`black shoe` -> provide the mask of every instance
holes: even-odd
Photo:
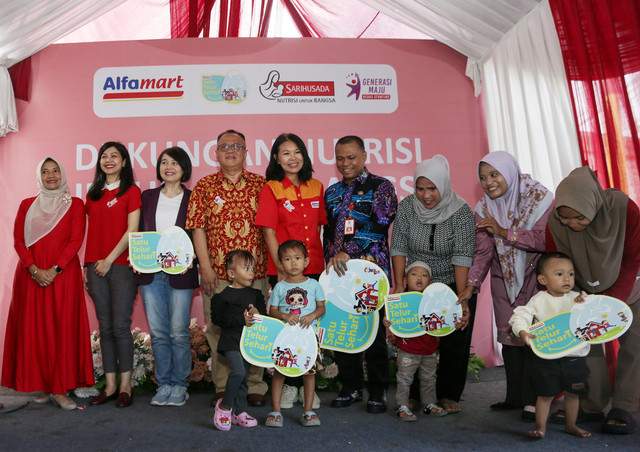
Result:
[[[361,391],[356,390],[345,396],[340,396],[335,399],[331,402],[330,406],[334,408],[340,408],[347,407],[354,403],[362,400],[362,395]]]
[[[375,394],[369,397],[367,404],[367,413],[377,414],[386,412],[387,410],[386,399],[385,401],[384,393],[380,394]]]
[[[523,410],[521,413],[521,420],[525,422],[535,422],[535,412],[534,412]]]
[[[513,405],[506,402],[497,402],[499,403],[492,404],[490,407],[491,410],[496,411],[503,411],[514,410],[522,408],[521,406]]]

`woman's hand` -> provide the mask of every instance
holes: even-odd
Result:
[[[491,216],[486,206],[483,206],[483,210],[487,218],[482,219],[477,223],[477,227],[481,228],[485,228],[490,234],[499,236],[505,239],[507,238],[507,230],[503,228],[498,224],[497,220]]]
[[[49,271],[37,268],[32,272],[32,276],[35,281],[38,285],[42,287],[46,287],[52,283],[56,273],[54,268],[54,275],[51,275]]]
[[[455,324],[455,328],[459,330],[464,330],[468,325],[470,317],[470,312],[468,304],[468,301],[464,301],[460,302],[460,301],[457,303],[461,304],[462,308],[462,316],[460,320],[456,323]]]
[[[343,276],[348,269],[346,264],[350,257],[346,252],[341,251],[330,259],[327,264],[326,273],[328,274],[331,267],[333,267],[338,276]]]
[[[468,302],[473,295],[473,292],[475,288],[474,286],[466,286],[464,290],[460,292],[457,303],[455,304],[461,304],[465,302],[469,303]]]
[[[94,265],[94,272],[99,276],[104,277],[108,273],[111,268],[112,264],[103,258],[102,260],[98,260]]]

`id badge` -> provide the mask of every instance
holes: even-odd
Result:
[[[344,231],[344,235],[353,235],[355,232],[355,220],[352,218],[350,218],[345,220]]]

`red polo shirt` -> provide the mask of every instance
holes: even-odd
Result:
[[[324,259],[319,227],[327,223],[324,200],[324,191],[322,183],[314,178],[302,183],[299,188],[286,177],[281,182],[273,180],[267,182],[260,193],[258,209],[255,222],[256,226],[273,228],[276,232],[276,238],[279,244],[290,239],[299,240],[306,244],[308,255],[310,262],[304,274],[320,274],[324,269]],[[277,270],[269,255],[267,275],[277,275]]]

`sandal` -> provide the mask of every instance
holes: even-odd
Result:
[[[602,425],[602,430],[604,433],[617,434],[629,434],[634,432],[636,425],[635,421],[631,415],[625,410],[618,408],[612,408],[609,412],[605,420]],[[613,421],[617,421],[621,423],[610,423]]]
[[[461,403],[448,399],[442,399],[439,403],[439,405],[445,409],[447,413],[452,414],[458,413],[461,411],[460,404]]]
[[[403,405],[402,405],[397,408],[396,412],[396,416],[400,418],[400,420],[401,420],[405,422],[409,422],[416,421],[417,417],[411,412],[407,406]]]
[[[218,430],[225,431],[229,431],[231,427],[231,410],[224,410],[220,407],[222,399],[219,399],[216,403],[214,414],[214,425]]]
[[[320,426],[322,424],[321,423],[317,415],[314,411],[305,411],[301,419],[301,424],[306,427],[316,426]],[[314,417],[315,415],[315,419],[311,419]]]
[[[265,422],[265,426],[270,427],[283,427],[283,418],[281,412],[277,412],[273,411],[269,413]],[[268,417],[272,417],[274,420],[270,421]]]
[[[257,426],[257,420],[246,412],[242,412],[241,414],[237,415],[232,414],[231,419],[231,423],[237,425],[248,428]]]
[[[445,409],[441,407],[436,404],[431,403],[423,407],[423,413],[427,415],[433,415],[437,417],[441,417],[447,415],[448,413]]]

